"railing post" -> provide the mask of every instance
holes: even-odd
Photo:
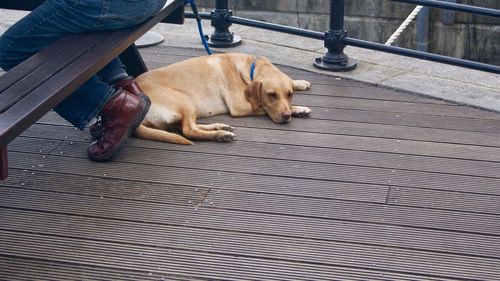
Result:
[[[455,11],[446,9],[442,11],[442,18],[443,24],[449,26],[454,24],[455,20]],[[456,3],[456,0],[445,0],[446,2],[455,3]]]
[[[347,32],[344,28],[344,0],[330,0],[330,29],[325,34],[324,44],[328,51],[323,57],[315,58],[314,66],[320,69],[335,71],[349,71],[355,69],[357,65],[357,61],[349,58],[343,51],[346,45],[343,40],[347,36]]]
[[[416,46],[418,51],[428,52],[429,46],[429,41],[428,37],[429,31],[429,21],[430,11],[429,7],[423,7],[417,17],[417,21],[416,26],[417,24]]]
[[[211,24],[215,29],[214,33],[210,37],[208,42],[210,46],[215,47],[219,47],[224,48],[237,46],[242,43],[241,37],[235,35],[229,31],[229,26],[231,26],[230,19],[232,15],[232,11],[228,9],[228,0],[216,0],[216,5],[215,9],[211,13]]]

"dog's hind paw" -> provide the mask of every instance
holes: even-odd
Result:
[[[233,141],[236,135],[234,133],[227,131],[220,130],[222,131],[219,131],[216,137],[216,141],[221,142],[228,142]]]

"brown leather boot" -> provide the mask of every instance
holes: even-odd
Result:
[[[125,90],[142,99],[146,99],[149,100],[149,99],[143,92],[140,88],[138,84],[135,82],[133,77],[129,77],[128,79],[122,80],[115,83],[114,86],[117,88],[121,88]]]
[[[149,101],[149,99],[142,91],[137,83],[135,82],[133,76],[128,78],[117,82],[113,85],[117,88],[121,88],[138,97],[141,99]],[[106,121],[102,117],[89,127],[89,131],[94,140],[98,140],[98,139],[102,138],[103,130],[103,123]]]
[[[102,137],[98,140],[93,142],[88,148],[88,156],[91,160],[98,161],[107,161],[111,159],[117,151],[121,149],[133,132],[140,124],[149,109],[150,101],[148,97],[140,98],[132,94],[125,90],[121,89],[119,93],[109,100],[104,107],[101,112],[102,119],[104,120],[103,124]]]

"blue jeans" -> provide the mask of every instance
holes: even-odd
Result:
[[[66,34],[73,33],[81,33],[102,30],[112,30],[126,28],[140,23],[160,11],[167,0],[47,0],[41,5],[7,30],[0,38],[0,67],[7,71],[48,46]],[[111,82],[128,77],[123,64],[116,58],[53,109],[59,114],[79,129],[83,129],[93,118],[97,116],[106,103],[113,95],[115,90]]]

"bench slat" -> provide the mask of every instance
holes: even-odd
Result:
[[[0,3],[0,8],[5,9],[22,10],[31,11],[47,0],[44,0],[1,0]],[[185,16],[184,11],[184,7],[180,6],[176,10],[160,21],[164,23],[183,24]]]
[[[161,20],[184,4],[184,0],[174,0],[158,14],[140,25],[131,28],[108,32],[110,35],[100,41],[89,50],[84,53],[65,68],[55,74],[48,79],[44,83],[6,110],[0,116],[0,147],[4,147],[11,141],[52,108],[62,101],[66,97],[114,58],[121,53],[143,34],[149,30],[157,23]]]
[[[2,75],[0,81],[0,97],[6,89],[39,67],[43,64],[49,59],[59,54],[63,50],[67,43],[71,43],[70,38],[66,37],[60,39],[62,44],[54,44],[47,48],[47,51],[41,51],[40,54],[35,55],[31,57],[25,61]],[[42,52],[46,53],[42,56]]]
[[[7,82],[15,82],[8,86],[7,83],[3,83],[4,89],[0,89],[0,114],[9,108],[14,104],[23,98],[40,85],[49,79],[56,73],[70,64],[81,55],[107,36],[107,33],[90,33],[92,34],[72,35],[66,36],[51,46],[32,57],[34,62],[38,62],[38,66],[31,65],[31,61],[27,63],[20,64],[21,68],[11,75],[11,70],[5,74]],[[60,50],[59,46],[66,46]]]
[[[23,10],[31,11],[41,4],[47,0],[21,0],[23,1],[17,0],[3,0],[1,1],[0,2],[0,8],[6,9]]]

